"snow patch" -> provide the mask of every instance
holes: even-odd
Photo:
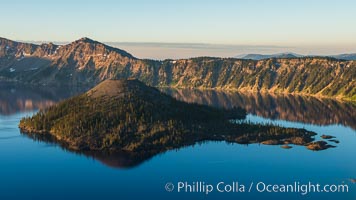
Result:
[[[11,73],[16,71],[14,68],[10,68],[9,70]]]

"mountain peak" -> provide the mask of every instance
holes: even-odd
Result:
[[[159,91],[151,87],[147,86],[141,82],[136,79],[123,79],[117,80],[113,79],[109,79],[102,82],[92,89],[87,92],[88,95],[95,98],[103,96],[116,97],[122,97],[128,94],[130,94],[134,93],[138,95],[148,92],[149,93],[155,93]]]
[[[93,43],[100,43],[96,41],[87,37],[83,37],[75,41],[78,42]]]
[[[106,50],[107,52],[96,52],[97,56],[99,54],[107,54],[111,51],[113,51],[120,54],[121,56],[131,58],[136,58],[129,53],[121,49],[114,47],[112,47],[100,42],[87,37],[83,37],[67,45],[70,46],[80,46],[84,48],[89,48],[88,45],[89,47],[94,49],[98,47],[100,51]]]

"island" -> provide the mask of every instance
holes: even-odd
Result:
[[[79,151],[91,151],[128,152],[132,155],[139,155],[143,157],[150,157],[161,152],[206,141],[223,141],[244,144],[258,143],[280,145],[304,145],[313,144],[315,133],[304,129],[285,128],[268,124],[253,124],[242,120],[246,115],[246,111],[241,108],[224,109],[180,101],[166,94],[135,79],[124,79],[122,80],[106,80],[86,92],[39,111],[35,115],[24,118],[20,121],[19,127],[22,133],[29,135],[34,138],[46,137],[70,150]],[[322,145],[325,149],[330,145]],[[312,150],[324,150],[320,148]],[[146,154],[151,156],[142,156]]]

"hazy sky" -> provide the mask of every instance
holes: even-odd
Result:
[[[222,44],[242,47],[234,49],[227,55],[245,53],[243,47],[250,46],[255,47],[277,46],[276,50],[266,51],[257,48],[253,53],[259,53],[293,51],[305,54],[326,54],[356,52],[356,0],[221,0],[147,0],[111,0],[90,1],[58,0],[54,1],[44,0],[0,0],[0,36],[15,40],[42,41],[71,41],[86,36],[99,41],[112,42],[187,43]],[[222,55],[217,52],[217,56]]]

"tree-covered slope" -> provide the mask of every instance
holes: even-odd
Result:
[[[145,85],[141,82],[136,80],[106,80],[91,90],[83,94],[64,101],[47,109],[40,111],[32,117],[22,119],[19,126],[24,133],[44,135],[50,135],[71,149],[84,150],[120,150],[136,152],[145,151],[153,151],[158,152],[187,145],[206,140],[222,140],[230,142],[247,143],[263,142],[277,144],[290,143],[300,145],[304,145],[312,141],[315,134],[304,129],[282,128],[269,125],[258,125],[242,123],[231,123],[229,119],[241,119],[245,117],[245,111],[238,108],[228,110],[215,108],[207,106],[182,102],[162,93],[156,89]]]
[[[59,140],[67,142],[71,147],[81,149],[111,149],[136,150],[152,145],[157,146],[168,143],[173,146],[183,140],[183,138],[205,130],[202,126],[207,127],[214,128],[215,124],[224,123],[231,118],[244,118],[246,112],[242,109],[224,110],[215,109],[207,106],[184,103],[176,100],[154,88],[146,86],[141,82],[134,80],[106,80],[91,90],[86,93],[62,102],[45,110],[41,111],[32,117],[21,120],[20,127],[30,132],[49,133],[53,135]]]

